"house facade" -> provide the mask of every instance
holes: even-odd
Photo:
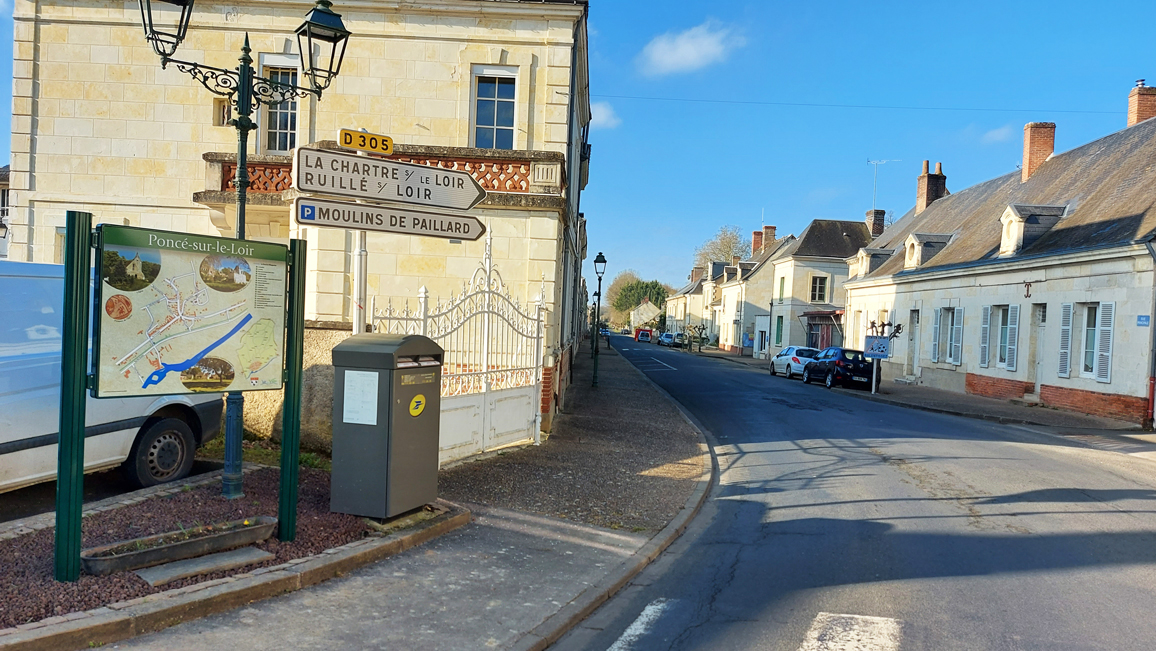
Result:
[[[307,318],[316,323],[352,324],[358,240],[354,231],[298,226],[291,219],[292,154],[300,145],[334,149],[340,128],[362,129],[394,138],[394,160],[467,171],[490,193],[471,213],[486,224],[490,237],[473,243],[370,232],[365,239],[367,296],[379,305],[412,303],[423,289],[433,301],[458,295],[489,250],[511,296],[526,305],[541,299],[546,306],[544,424],[564,396],[569,358],[584,321],[581,267],[587,248],[579,195],[587,180],[589,108],[585,2],[437,0],[421,3],[346,0],[333,5],[352,33],[340,74],[322,96],[260,107],[250,142],[246,235],[251,239],[281,243],[295,237],[308,241]],[[59,261],[67,210],[90,211],[98,222],[226,236],[235,234],[236,130],[227,124],[231,107],[172,64],[165,70],[143,37],[137,4],[115,1],[15,0],[14,86],[12,144],[11,260]],[[198,2],[178,58],[232,69],[247,36],[258,74],[292,83],[302,78],[294,31],[313,2],[237,0],[228,3]]]
[[[1156,112],[1156,89],[1140,86],[1130,92],[1127,129],[1063,153],[1054,153],[1054,123],[1026,124],[1022,169],[948,195],[941,166],[931,173],[927,164],[919,178],[916,207],[848,261],[847,308],[856,324],[848,338],[859,345],[870,321],[902,323],[905,331],[893,342],[892,357],[881,365],[884,378],[998,398],[1020,400],[1138,422],[1150,422],[1152,411],[1154,276],[1156,218]]]

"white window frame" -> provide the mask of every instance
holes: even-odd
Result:
[[[813,304],[830,304],[832,295],[831,279],[829,275],[821,274],[812,274],[809,281],[808,294],[809,302]],[[823,279],[824,287],[824,294],[822,298],[817,300],[814,298],[815,292],[815,283],[817,279]]]
[[[285,68],[296,69],[298,86],[304,77],[300,57],[295,54],[269,53],[260,53],[258,75],[267,79],[268,69],[273,68],[281,69]],[[291,151],[274,150],[267,147],[268,137],[268,117],[269,106],[262,104],[257,107],[257,130],[258,144],[257,151],[265,155],[290,155]],[[302,142],[302,104],[305,100],[296,97],[297,107],[296,111],[297,117],[296,142],[299,147]]]
[[[1007,350],[1011,340],[1006,338],[1010,335],[1010,322],[1006,326],[1004,320],[1010,320],[1009,305],[997,305],[992,307],[992,321],[994,334],[996,335],[996,368],[1007,369]]]
[[[513,79],[515,83],[512,150],[519,150],[519,108],[518,95],[522,81],[519,75],[519,66],[514,66],[490,64],[473,64],[471,67],[469,121],[469,147],[477,147],[476,136],[477,122],[477,93],[478,77],[499,77]]]
[[[1099,344],[1100,303],[1080,303],[1080,335],[1078,340],[1080,344],[1078,361],[1079,365],[1079,375],[1083,378],[1094,379],[1097,374],[1097,356],[1096,352]],[[1093,319],[1093,325],[1089,328],[1088,324],[1089,308],[1097,310]],[[1092,369],[1085,371],[1085,357],[1090,354],[1092,358]],[[1092,341],[1089,347],[1087,339],[1088,330],[1092,330]]]

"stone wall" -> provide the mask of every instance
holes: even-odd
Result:
[[[331,352],[334,347],[352,334],[351,324],[311,321],[306,323],[304,342],[302,405],[301,444],[303,449],[329,454],[331,449],[332,431],[332,411],[334,372]],[[283,391],[247,392],[245,403],[245,429],[259,437],[279,441],[281,436],[283,396]]]

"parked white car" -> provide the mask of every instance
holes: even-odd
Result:
[[[0,493],[56,478],[62,341],[63,265],[0,261],[0,295],[4,298],[0,314]],[[122,465],[128,479],[140,487],[181,479],[189,474],[197,447],[219,434],[223,401],[220,393],[213,394],[104,399],[87,398],[84,464],[85,473]]]
[[[776,375],[782,372],[789,379],[797,374],[801,376],[804,366],[813,361],[820,351],[811,348],[796,346],[788,346],[770,360],[769,369],[771,375]]]

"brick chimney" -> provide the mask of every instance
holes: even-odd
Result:
[[[1156,116],[1156,87],[1146,87],[1144,79],[1139,79],[1136,86],[1131,91],[1129,95],[1129,102],[1127,126],[1130,127]]]
[[[1021,169],[1021,182],[1026,182],[1049,156],[1053,153],[1056,124],[1048,122],[1033,122],[1025,125],[1024,130],[1023,162]]]
[[[918,179],[917,186],[917,200],[915,208],[915,214],[919,214],[935,201],[947,195],[946,182],[946,177],[942,172],[942,164],[937,162],[934,175],[929,173],[929,160],[923,162],[922,172]]]
[[[704,276],[705,272],[705,267],[699,266],[693,267],[689,279],[692,284],[697,282]]]
[[[757,231],[753,231],[752,236],[752,254],[758,254],[763,249],[763,232],[759,230]]]
[[[732,257],[732,265],[730,266],[735,266],[737,267],[741,259],[741,257],[736,255]]]
[[[776,240],[776,226],[767,226],[765,224],[762,228],[763,236],[763,243],[764,247],[770,246]]]
[[[871,233],[872,237],[877,237],[882,234],[885,227],[885,220],[886,210],[877,209],[866,211],[866,223]]]

